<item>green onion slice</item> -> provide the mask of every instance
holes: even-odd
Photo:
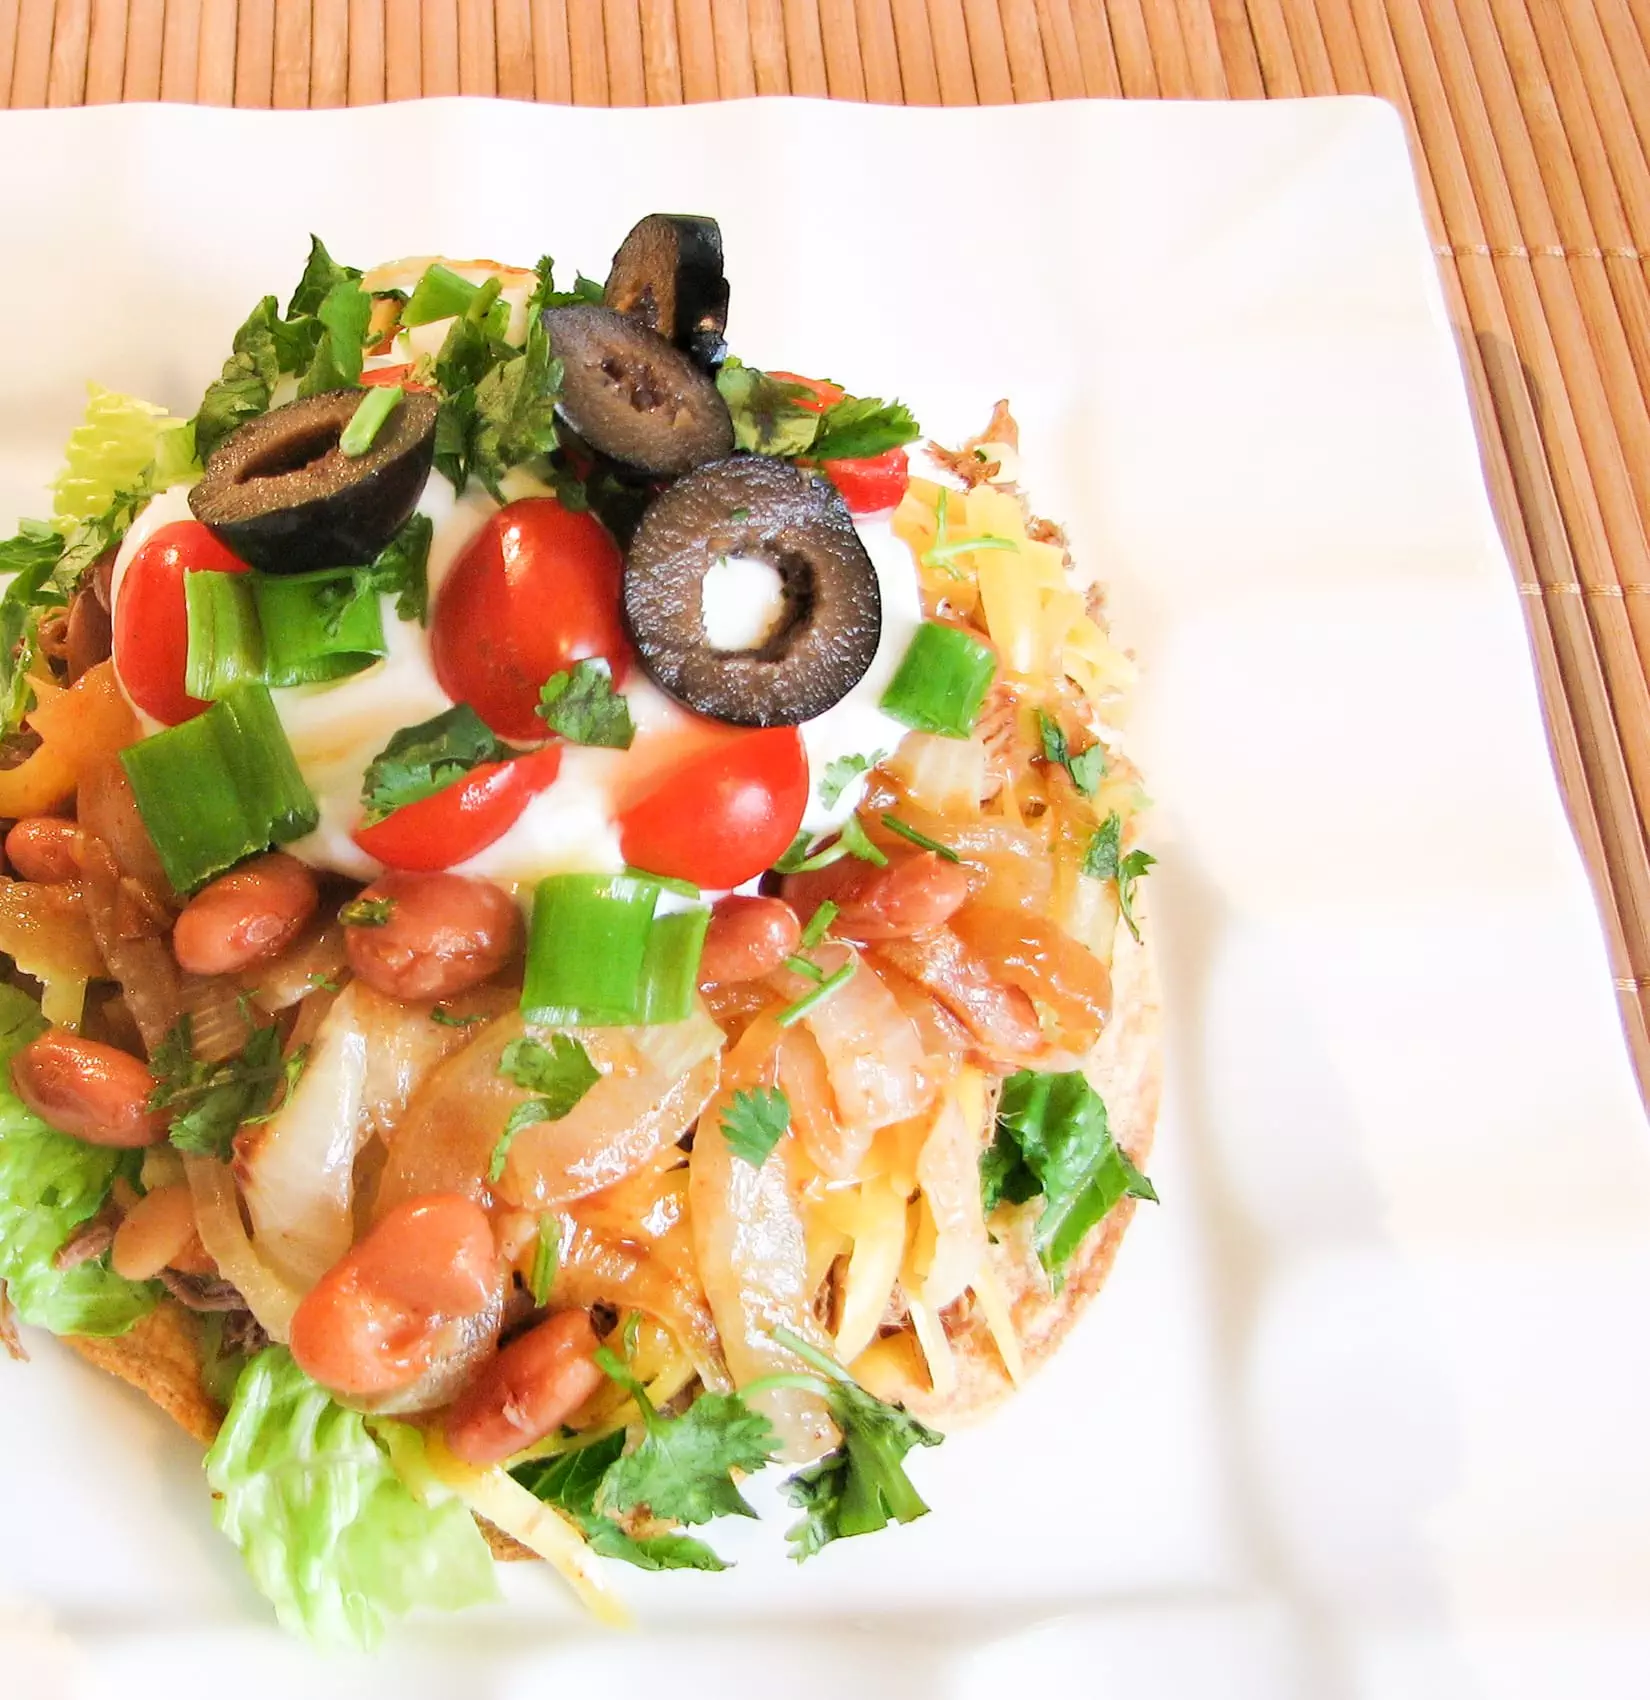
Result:
[[[665,1024],[686,1019],[693,1009],[699,963],[710,914],[703,906],[655,917],[661,887],[648,876],[563,874],[540,880],[535,892],[521,1007],[529,1021],[561,1027]]]
[[[266,687],[249,681],[232,687],[203,714],[128,747],[119,754],[140,811],[173,887],[186,894],[257,851],[303,836],[318,824],[318,810],[290,748]]]
[[[398,385],[379,385],[368,388],[339,439],[340,453],[349,458],[358,458],[369,451],[381,430],[403,397],[403,389]]]
[[[264,670],[263,642],[250,573],[185,572],[183,581],[188,635],[184,688],[196,699],[212,701],[221,697],[233,686],[248,681],[261,681]]]
[[[850,980],[858,967],[857,959],[851,958],[836,971],[778,1014],[775,1019],[781,1027],[789,1027],[803,1019]]]
[[[454,317],[465,313],[479,292],[479,286],[468,281],[442,264],[433,264],[426,270],[403,309],[400,323],[410,327]]]
[[[273,687],[332,681],[363,670],[387,653],[379,598],[356,573],[346,570],[290,575],[258,574],[252,589],[263,634],[266,682]]]
[[[919,627],[880,703],[885,712],[910,727],[944,736],[963,738],[971,735],[996,668],[996,658],[990,647],[955,627],[929,621]]]

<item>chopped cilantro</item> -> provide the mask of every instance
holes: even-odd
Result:
[[[733,419],[737,448],[771,456],[800,456],[809,452],[818,433],[820,417],[810,388],[772,377],[730,356],[718,372],[716,382]]]
[[[717,1572],[728,1567],[706,1544],[693,1537],[674,1533],[632,1537],[615,1520],[596,1511],[596,1501],[608,1472],[619,1461],[627,1441],[623,1430],[586,1445],[579,1446],[555,1458],[519,1465],[511,1474],[540,1500],[566,1514],[583,1533],[593,1552],[647,1570],[690,1569]]]
[[[843,965],[800,998],[778,1013],[775,1018],[780,1027],[788,1027],[803,1019],[821,1004],[836,993],[853,977],[858,965],[857,959],[851,956]]]
[[[39,612],[66,604],[67,596],[55,577],[64,549],[64,539],[55,529],[41,522],[24,520],[17,536],[0,544],[0,573],[14,574],[0,598],[0,733],[14,731],[34,702],[27,674],[35,659]]]
[[[458,1016],[438,1004],[432,1006],[429,1012],[429,1019],[438,1025],[450,1028],[461,1029],[487,1021],[488,1017],[481,1012]]]
[[[1100,880],[1113,879],[1117,882],[1120,913],[1137,942],[1141,937],[1133,909],[1136,882],[1156,863],[1157,858],[1143,850],[1137,849],[1120,855],[1122,823],[1117,813],[1112,812],[1095,832],[1085,853],[1081,872]]]
[[[582,1044],[567,1034],[557,1033],[548,1046],[529,1035],[510,1041],[503,1049],[498,1072],[535,1095],[518,1104],[511,1113],[493,1151],[488,1172],[490,1182],[501,1178],[512,1143],[524,1128],[542,1122],[564,1119],[602,1076]]]
[[[1039,1196],[1045,1201],[1033,1232],[1033,1245],[1057,1289],[1071,1259],[1087,1235],[1124,1195],[1156,1201],[1156,1191],[1111,1135],[1105,1104],[1080,1071],[1047,1074],[1023,1069],[1005,1080],[998,1105],[994,1138],[981,1157],[982,1200],[987,1213],[1003,1202],[1024,1203]]]
[[[886,866],[888,861],[887,855],[868,838],[858,814],[848,816],[842,827],[839,842],[850,854],[875,866]]]
[[[529,322],[525,350],[495,364],[475,385],[475,417],[469,433],[469,468],[497,500],[504,501],[500,484],[503,474],[514,465],[548,455],[558,444],[555,413],[563,366],[552,354],[549,339],[541,320],[535,316]]]
[[[401,807],[437,794],[479,765],[505,759],[511,753],[467,704],[459,704],[426,722],[397,732],[367,768],[363,781],[362,800],[369,822],[376,822]]]
[[[786,1095],[779,1089],[756,1088],[736,1091],[721,1118],[721,1131],[733,1155],[753,1167],[760,1168],[790,1126],[791,1109]]]
[[[642,1415],[645,1433],[640,1446],[612,1462],[602,1482],[598,1502],[603,1511],[620,1513],[645,1508],[652,1517],[697,1526],[722,1515],[757,1516],[732,1479],[733,1471],[747,1472],[762,1468],[778,1448],[778,1438],[767,1418],[752,1410],[738,1394],[703,1392],[681,1416],[665,1419],[655,1410],[641,1382],[615,1354],[603,1347],[596,1354],[598,1365],[630,1393]]]
[[[635,730],[627,699],[613,689],[611,668],[603,658],[580,659],[571,670],[556,672],[541,688],[538,712],[551,730],[572,743],[626,749],[631,746]]]
[[[906,1523],[929,1511],[905,1472],[904,1459],[916,1446],[938,1446],[943,1438],[900,1407],[880,1400],[859,1386],[837,1363],[786,1329],[774,1329],[774,1339],[820,1373],[828,1406],[841,1434],[841,1444],[816,1463],[796,1473],[786,1482],[787,1498],[805,1514],[787,1533],[793,1559],[804,1561],[835,1540],[882,1530],[891,1521]]]
[[[433,535],[433,520],[416,511],[363,571],[364,586],[373,593],[396,597],[396,613],[401,620],[427,624],[428,612],[427,562]]]
[[[909,410],[900,402],[885,403],[878,398],[849,398],[830,406],[819,419],[817,434],[808,451],[809,457],[821,461],[872,458],[916,440],[921,430]]]
[[[854,779],[867,772],[886,756],[886,751],[878,750],[871,754],[852,754],[834,759],[827,765],[819,787],[820,801],[826,809],[834,806]]]
[[[1096,742],[1075,756],[1071,753],[1065,732],[1056,720],[1045,711],[1039,709],[1038,716],[1044,760],[1065,768],[1077,790],[1086,797],[1093,797],[1106,770],[1104,747]]]
[[[396,906],[395,899],[387,897],[374,898],[358,898],[343,906],[338,914],[342,925],[361,928],[375,928],[387,925],[393,916]]]
[[[242,1123],[262,1118],[272,1104],[277,1086],[284,1081],[290,1093],[304,1065],[303,1052],[283,1060],[279,1029],[273,1024],[256,1029],[237,1055],[212,1064],[194,1058],[191,1017],[182,1015],[153,1054],[152,1063],[157,1082],[149,1100],[149,1109],[172,1112],[168,1138],[178,1151],[227,1159],[234,1135]]]

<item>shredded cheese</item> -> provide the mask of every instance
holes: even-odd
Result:
[[[1023,1385],[1026,1373],[1022,1350],[1013,1324],[1011,1310],[997,1273],[988,1258],[982,1264],[972,1284],[971,1290],[990,1331],[1010,1380],[1017,1386]]]
[[[875,1338],[888,1306],[905,1252],[907,1210],[904,1196],[884,1179],[872,1179],[859,1186],[841,1320],[835,1343],[836,1356],[845,1363],[857,1357]]]
[[[563,1516],[534,1497],[502,1468],[480,1469],[463,1463],[450,1454],[440,1436],[432,1433],[424,1436],[423,1458],[431,1474],[471,1509],[551,1565],[564,1579],[587,1610],[609,1627],[626,1627],[630,1615],[602,1573],[602,1567],[583,1538]]]
[[[955,1391],[957,1380],[955,1360],[940,1315],[920,1299],[908,1293],[906,1297],[912,1324],[928,1368],[933,1393],[940,1398],[948,1397]]]

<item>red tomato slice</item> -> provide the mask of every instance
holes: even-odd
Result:
[[[166,725],[175,725],[203,711],[209,705],[188,695],[184,685],[187,653],[187,619],[183,580],[187,571],[247,572],[249,566],[229,551],[204,524],[189,519],[160,526],[135,554],[123,575],[116,604],[113,634],[113,653],[118,675],[131,700],[143,711]]]
[[[808,799],[809,771],[805,749],[797,729],[786,727],[744,733],[717,744],[668,773],[623,810],[619,818],[621,850],[628,864],[655,874],[687,880],[705,889],[729,889],[762,872],[784,853],[799,830]]]
[[[431,627],[431,655],[437,679],[453,700],[468,703],[493,730],[504,738],[529,739],[545,737],[545,725],[535,711],[543,682],[582,659],[604,657],[618,686],[629,670],[633,654],[621,618],[622,555],[611,537],[591,514],[571,511],[552,498],[531,498],[512,503],[492,516],[456,563],[439,592]]]
[[[832,406],[846,398],[846,392],[839,386],[826,380],[816,380],[786,371],[771,371],[768,376],[781,382],[805,388],[812,393],[808,397],[793,397],[797,405],[816,413],[824,413]]]
[[[904,495],[909,482],[908,456],[904,447],[896,447],[874,457],[823,462],[821,469],[838,490],[850,511],[857,514],[868,514],[886,511],[897,506]]]
[[[464,861],[501,837],[517,820],[533,796],[547,788],[558,775],[562,747],[555,745],[502,762],[483,764],[433,796],[400,807],[377,823],[363,826],[352,835],[357,846],[390,869],[424,872],[439,871]]]

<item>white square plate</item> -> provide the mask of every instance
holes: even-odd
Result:
[[[1026,477],[1041,510],[1064,520],[1145,668],[1134,734],[1156,798],[1153,889],[1169,1006],[1170,1087],[1153,1172],[1166,1203],[1138,1218],[1112,1281],[1065,1353],[1009,1411],[919,1460],[931,1518],[795,1568],[773,1528],[734,1531],[735,1573],[622,1578],[643,1633],[615,1640],[578,1623],[540,1569],[511,1574],[506,1607],[407,1628],[378,1661],[320,1661],[276,1636],[211,1520],[195,1449],[152,1410],[41,1339],[28,1368],[0,1367],[0,1689],[6,1692],[503,1697],[657,1683],[674,1696],[988,1694],[1058,1678],[1109,1694],[1283,1697],[1627,1692],[1650,1665],[1650,1143],[1619,1035],[1596,917],[1549,769],[1520,613],[1484,495],[1461,379],[1395,115],[1370,101],[1192,106],[1070,104],[946,114],[771,101],[638,113],[451,102],[291,116],[140,107],[0,116],[0,324],[11,326],[0,405],[0,520],[37,511],[88,378],[189,411],[255,298],[292,285],[312,229],[355,264],[411,252],[559,260],[597,273],[634,218],[657,207],[714,211],[726,232],[737,353],[908,400],[934,434],[956,440],[1008,394],[1023,422]]]

